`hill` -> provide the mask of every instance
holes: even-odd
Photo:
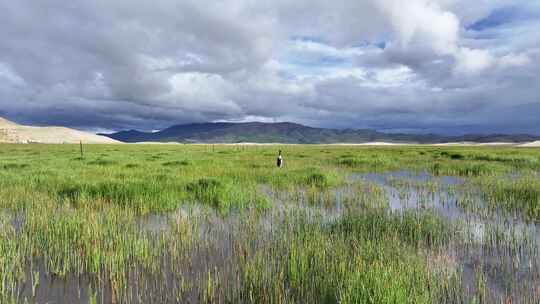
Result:
[[[540,136],[495,134],[491,135],[442,136],[434,134],[391,134],[368,129],[362,129],[358,130],[348,129],[343,130],[335,129],[316,128],[288,122],[276,123],[246,122],[248,123],[203,123],[176,125],[157,132],[143,132],[135,130],[123,131],[111,134],[100,134],[124,142],[169,142],[192,143],[239,143],[243,142],[264,143],[318,144],[379,142],[427,144],[432,143],[463,142],[483,143],[496,142],[522,143],[539,140]]]
[[[64,127],[40,127],[20,125],[0,117],[0,143],[49,143],[53,144],[62,143],[78,143],[81,141],[84,143],[92,143],[96,144],[101,143],[119,143],[118,141],[107,137],[85,132]]]

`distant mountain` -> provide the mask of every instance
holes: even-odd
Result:
[[[0,117],[0,143],[49,143],[53,144],[60,143],[78,143],[81,141],[84,143],[102,143],[106,144],[119,142],[111,138],[81,131],[63,127],[41,127],[20,125]]]
[[[479,143],[498,142],[521,143],[539,140],[540,136],[522,135],[505,135],[501,134],[485,135],[443,136],[432,134],[390,134],[367,129],[354,130],[350,129],[341,130],[335,129],[315,128],[289,122],[277,123],[248,122],[246,123],[203,123],[176,125],[157,132],[143,132],[135,130],[123,131],[111,134],[100,134],[122,142],[169,142],[192,143],[238,143],[242,142],[265,143],[327,144],[334,143],[355,143],[378,142],[409,143],[436,143],[459,142],[475,142]]]

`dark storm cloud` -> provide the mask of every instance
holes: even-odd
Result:
[[[111,126],[139,118],[138,105],[156,106],[156,115],[166,119],[172,117],[158,113],[175,110],[179,119],[205,119],[182,111],[182,104],[191,101],[165,102],[159,97],[169,94],[172,89],[169,79],[175,72],[206,71],[221,74],[243,69],[249,69],[266,60],[272,47],[265,36],[258,37],[257,29],[265,30],[265,22],[252,15],[240,20],[235,9],[223,4],[202,5],[195,2],[160,1],[134,3],[130,1],[41,1],[13,1],[0,4],[2,15],[0,22],[0,61],[6,70],[21,80],[17,88],[7,88],[3,90],[1,104],[4,112],[14,113],[28,121],[54,122],[78,126]],[[87,116],[97,116],[92,119],[80,119],[77,114],[68,113],[83,110]],[[115,115],[102,115],[102,111],[121,111]]]
[[[133,128],[150,130],[176,123],[222,120],[289,120],[327,127],[454,132],[521,132],[540,133],[540,126],[534,118],[539,115],[540,40],[535,29],[540,23],[540,6],[528,1],[497,1],[474,3],[458,0],[416,0],[406,3],[395,0],[333,1],[311,0],[256,2],[244,0],[222,1],[178,1],[168,0],[146,1],[36,1],[22,0],[0,2],[0,115],[24,123],[44,125],[64,125],[91,130],[111,130]]]

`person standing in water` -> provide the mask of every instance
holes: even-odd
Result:
[[[283,166],[283,161],[282,152],[283,151],[279,150],[279,154],[277,158],[277,166],[278,168],[282,168]]]

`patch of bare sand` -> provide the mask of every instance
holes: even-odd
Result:
[[[45,143],[50,144],[77,143],[81,142],[88,144],[116,144],[120,142],[110,138],[90,133],[63,127],[39,127],[19,125],[0,117],[0,142],[9,143]]]
[[[518,146],[520,147],[540,147],[540,141],[535,141],[533,142],[528,143],[520,145]]]
[[[503,142],[491,142],[487,143],[467,142],[452,142],[450,143],[445,143],[433,144],[433,146],[512,146],[516,145],[515,143]]]

